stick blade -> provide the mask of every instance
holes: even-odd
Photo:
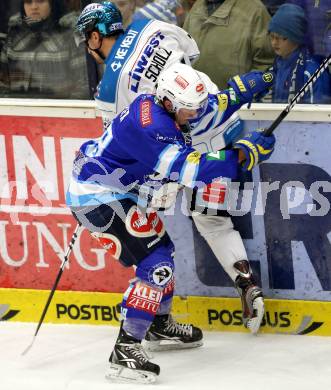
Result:
[[[21,356],[25,356],[30,350],[32,347],[34,343],[35,339],[36,336],[34,336],[31,342],[24,350],[21,354]]]

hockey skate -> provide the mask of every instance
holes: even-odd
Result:
[[[243,316],[243,322],[245,327],[249,329],[251,333],[256,334],[260,327],[263,318],[264,312],[264,303],[262,290],[256,285],[249,265],[248,261],[244,260],[235,263],[234,266],[238,274],[235,283],[237,289],[240,295],[242,304]]]
[[[158,351],[180,349],[199,347],[203,345],[203,340],[202,342],[203,335],[201,330],[193,325],[177,323],[170,314],[168,315],[156,315],[154,320],[150,328],[145,337],[144,346],[145,344],[147,350],[152,351]]]
[[[147,383],[152,383],[156,381],[156,379],[160,372],[160,366],[150,362],[148,356],[144,350],[139,340],[137,340],[129,335],[121,328],[120,332],[112,353],[109,359],[110,365],[108,372],[106,374],[106,378],[116,382]]]

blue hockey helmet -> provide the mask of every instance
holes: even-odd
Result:
[[[95,30],[99,32],[103,36],[110,36],[124,31],[122,21],[122,17],[121,13],[117,7],[111,2],[103,2],[101,3],[92,3],[86,6],[83,10],[77,21],[76,26],[76,31],[86,40],[88,33]]]

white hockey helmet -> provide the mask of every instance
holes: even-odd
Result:
[[[180,63],[176,63],[169,66],[169,67],[162,71],[159,77],[156,92],[157,97],[162,103],[166,97],[172,103],[173,107],[172,112],[176,113],[179,109],[184,108],[192,110],[197,110],[198,112],[197,117],[201,116],[205,111],[208,103],[208,92],[205,84],[199,73],[190,66]]]

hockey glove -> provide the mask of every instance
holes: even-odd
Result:
[[[243,138],[238,140],[234,145],[234,148],[242,150],[244,153],[246,158],[242,163],[242,169],[245,171],[251,171],[253,167],[263,161],[269,159],[274,149],[275,139],[273,134],[269,136],[264,136],[261,131],[253,131]]]
[[[238,97],[242,100],[249,102],[258,96],[259,99],[269,92],[269,88],[273,85],[274,79],[274,75],[272,71],[265,72],[257,71],[253,71],[248,73],[238,76],[240,75],[235,76],[228,81],[228,85],[233,89]]]

